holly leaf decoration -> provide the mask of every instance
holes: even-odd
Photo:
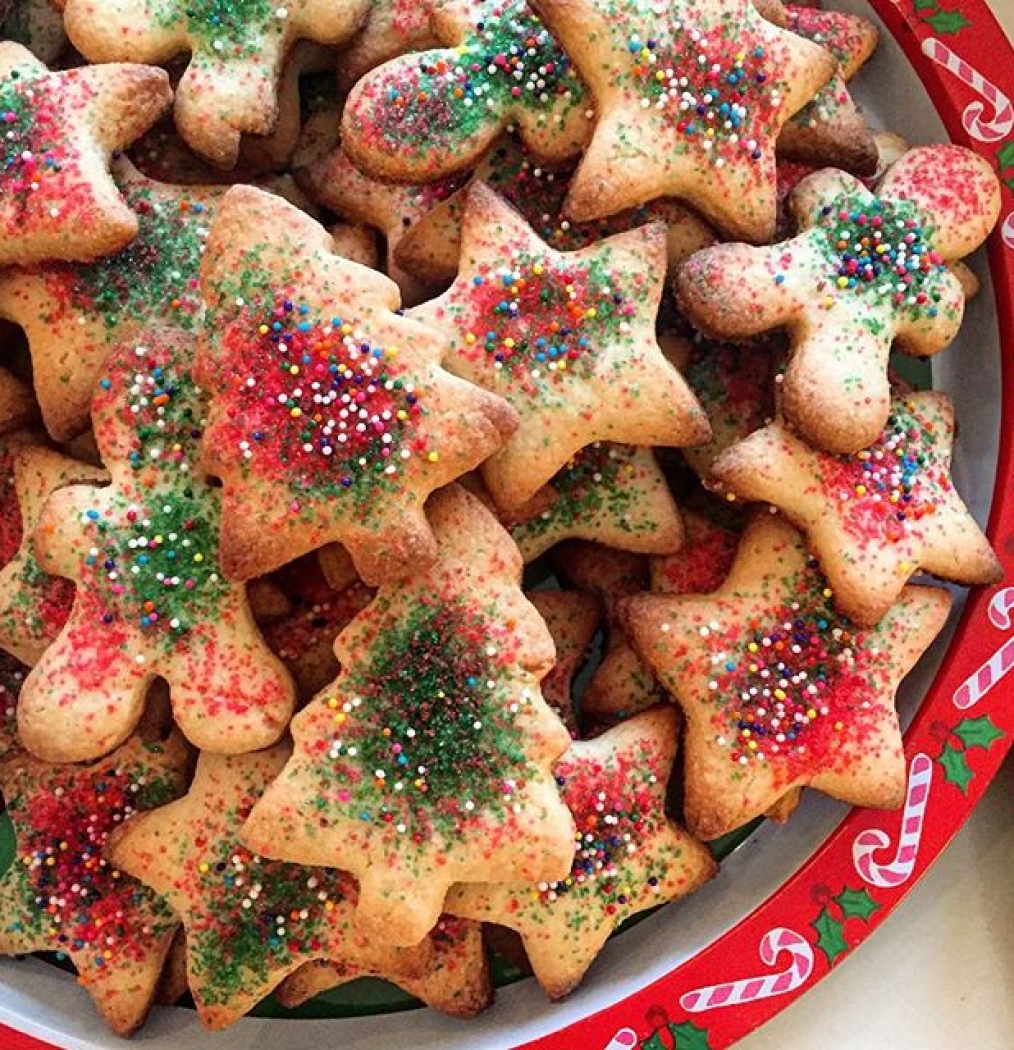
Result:
[[[640,1050],[668,1050],[661,1038],[660,1034],[656,1031],[646,1040],[640,1044]]]
[[[669,1025],[669,1033],[674,1037],[674,1050],[711,1050],[707,1030],[699,1027],[688,1021],[682,1023]]]
[[[973,778],[973,774],[967,762],[964,751],[956,748],[948,741],[944,746],[938,760],[943,768],[945,779],[960,789],[963,793],[967,794],[968,785]]]
[[[972,24],[960,11],[953,10],[951,11],[938,11],[934,14],[924,18],[933,28],[936,32],[944,34],[955,34],[965,27]]]
[[[917,12],[930,10],[931,11],[939,9],[936,0],[913,0],[913,9]]]
[[[1000,169],[1014,168],[1014,140],[1006,142],[998,151],[996,155]]]
[[[848,951],[848,946],[842,932],[843,923],[836,920],[829,910],[825,906],[811,926],[818,934],[817,947],[824,952],[828,960],[829,965],[833,966],[837,958]]]
[[[865,888],[853,889],[847,888],[834,898],[840,907],[845,919],[855,917],[867,922],[873,913],[882,906],[875,901]]]
[[[1006,185],[1008,189],[1014,192],[1014,177],[1008,177],[1001,180]]]
[[[956,727],[954,731],[964,744],[967,749],[976,747],[988,750],[994,742],[1004,736],[1004,731],[997,727],[986,714],[980,717],[963,719]]]

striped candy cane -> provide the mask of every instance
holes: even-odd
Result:
[[[695,1013],[726,1006],[742,1004],[787,993],[801,986],[812,974],[814,959],[812,946],[801,935],[790,929],[779,927],[766,933],[759,944],[759,955],[765,965],[773,966],[782,952],[790,952],[792,959],[789,968],[779,973],[703,987],[686,993],[680,999],[680,1005],[689,1012]]]
[[[910,764],[908,786],[898,846],[893,860],[885,864],[879,864],[872,858],[875,853],[890,846],[890,839],[881,829],[868,829],[860,833],[854,841],[852,851],[855,868],[862,879],[869,884],[880,887],[897,887],[909,879],[914,869],[923,828],[924,818],[933,772],[933,763],[927,755],[921,753],[914,756]]]
[[[929,58],[952,74],[987,101],[992,109],[992,115],[985,120],[986,105],[980,101],[971,102],[962,112],[962,125],[973,138],[986,143],[996,142],[1008,136],[1014,128],[1014,107],[1011,102],[999,89],[936,37],[929,37],[922,42],[922,50]]]
[[[1014,211],[1011,211],[1006,217],[1001,228],[1001,235],[1004,242],[1009,248],[1014,249]]]
[[[604,1048],[604,1050],[629,1050],[637,1046],[637,1035],[631,1028],[622,1028],[616,1033]]]
[[[957,708],[964,710],[976,705],[1014,666],[1014,639],[1009,639],[981,666],[960,685],[953,695],[953,702]],[[988,612],[991,623],[1000,630],[1009,630],[1012,625],[1011,611],[1014,607],[1014,587],[999,590],[990,601]]]

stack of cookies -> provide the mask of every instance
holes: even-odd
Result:
[[[970,585],[997,581],[999,563],[949,478],[955,420],[949,397],[900,380],[891,353],[931,356],[951,344],[977,281],[960,260],[984,242],[998,216],[998,181],[987,163],[955,145],[910,148],[870,129],[846,86],[874,50],[877,30],[863,17],[772,0],[428,0],[249,1],[83,0],[18,0],[0,10],[0,339],[0,685],[4,693],[0,778],[17,852],[0,881],[0,953],[62,952],[115,1032],[134,1032],[154,1004],[189,996],[209,1028],[228,1026],[272,993],[287,1007],[362,976],[383,977],[439,1011],[467,1018],[491,1005],[490,943],[522,959],[552,999],[570,993],[626,918],[690,894],[719,870],[708,843],[763,816],[787,820],[807,785],[859,806],[899,807],[906,776],[894,693],[946,622],[952,594],[918,575]]]

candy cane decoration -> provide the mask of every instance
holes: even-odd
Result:
[[[1009,248],[1014,249],[1014,211],[1011,211],[1006,217],[1001,228],[1001,235],[1004,242]]]
[[[959,686],[953,695],[953,704],[963,711],[977,704],[1014,666],[1014,639],[1009,639],[982,665]],[[988,615],[992,624],[1000,630],[1009,630],[1012,626],[1011,611],[1014,607],[1014,588],[1004,588],[994,595],[989,603]]]
[[[814,962],[813,949],[807,940],[793,930],[780,927],[766,933],[759,944],[759,955],[765,965],[774,966],[781,952],[790,952],[792,961],[788,969],[778,973],[698,988],[681,996],[680,1005],[689,1012],[695,1013],[726,1006],[742,1004],[788,993],[801,986],[811,975]]]
[[[622,1028],[616,1033],[604,1048],[604,1050],[632,1050],[637,1044],[637,1035],[631,1028]]]
[[[910,764],[908,786],[898,846],[894,859],[886,864],[877,864],[872,855],[891,845],[889,836],[880,829],[871,828],[860,833],[854,841],[852,852],[855,869],[863,880],[873,886],[891,888],[901,885],[911,877],[917,858],[933,773],[933,763],[926,754],[915,754]]]
[[[996,142],[1008,136],[1014,128],[1014,107],[1011,102],[999,89],[936,37],[929,37],[922,42],[921,49],[933,61],[947,70],[988,102],[993,111],[988,120],[983,117],[987,107],[980,101],[971,102],[962,113],[962,124],[968,134],[979,141],[986,143]]]

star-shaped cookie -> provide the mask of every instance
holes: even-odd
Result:
[[[358,977],[369,976],[385,978],[432,1008],[455,1017],[468,1018],[476,1016],[492,1003],[493,987],[480,924],[443,914],[426,939],[432,947],[432,958],[425,972],[416,977],[381,971],[368,972],[364,967],[343,966],[323,961],[306,964],[287,978],[277,990],[277,999],[284,1006],[294,1008],[321,993]]]
[[[293,681],[257,631],[243,585],[223,578],[218,549],[221,491],[207,482],[197,468],[206,404],[190,373],[193,343],[184,333],[167,332],[146,346],[123,345],[108,358],[92,412],[98,448],[112,480],[107,488],[78,485],[57,490],[47,501],[36,529],[36,547],[42,568],[78,583],[68,624],[42,655],[25,684],[19,709],[19,727],[26,747],[51,761],[78,761],[101,756],[128,736],[138,722],[149,685],[157,676],[169,683],[175,720],[191,742],[208,750],[236,753],[268,746],[284,732],[294,705]]]
[[[423,973],[433,952],[428,942],[407,950],[379,946],[354,928],[353,917],[356,900],[356,882],[344,872],[265,859],[243,845],[239,832],[251,809],[286,762],[291,750],[285,743],[243,756],[200,754],[193,782],[185,798],[128,821],[112,840],[107,853],[112,862],[163,897],[179,917],[186,934],[186,975],[201,1021],[212,1030],[226,1027],[251,1009],[286,977],[311,959],[331,959],[356,971],[403,973],[410,977]]]
[[[272,132],[278,113],[278,84],[287,54],[298,38],[336,46],[352,36],[366,15],[369,0],[290,0],[283,7],[267,0],[247,0],[241,5],[191,4],[174,0],[66,0],[64,11],[67,32],[75,46],[92,62],[136,59],[158,63],[188,51],[192,57],[176,88],[175,121],[182,135],[195,151],[219,167],[230,168],[236,164],[242,133],[264,135]]]
[[[4,129],[0,167],[0,265],[25,264],[56,259],[89,261],[121,248],[138,232],[138,218],[123,198],[108,172],[109,156],[128,145],[151,126],[173,99],[167,74],[158,68],[133,64],[93,65],[52,73],[22,45],[7,41],[0,43],[0,116]]]
[[[351,91],[342,117],[342,139],[355,164],[372,175],[398,182],[427,182],[472,167],[508,126],[515,127],[522,141],[540,157],[558,160],[578,154],[585,143],[590,125],[585,88],[572,69],[570,59],[525,0],[437,0],[432,7],[431,30],[443,47],[396,57],[363,76]]]
[[[339,76],[341,85],[348,90],[364,75],[381,64],[400,55],[438,47],[439,41],[434,37],[431,27],[432,0],[372,0],[365,22],[350,45],[343,50]]]
[[[764,813],[791,790],[808,785],[856,805],[894,808],[903,802],[906,779],[902,741],[894,700],[898,685],[941,629],[950,608],[950,593],[940,588],[909,585],[875,628],[860,628],[834,610],[832,591],[804,546],[801,535],[783,519],[763,511],[748,524],[729,578],[708,596],[638,596],[627,600],[623,613],[632,642],[682,708],[686,718],[685,813],[691,832],[710,840]]]
[[[16,839],[14,861],[0,879],[0,955],[21,955],[35,951],[60,951],[70,959],[99,1012],[117,1035],[129,1035],[144,1021],[152,1003],[159,977],[178,923],[173,911],[163,900],[115,867],[103,856],[111,834],[130,815],[164,805],[185,791],[187,750],[178,736],[163,744],[144,744],[135,737],[94,766],[49,765],[24,755],[15,756],[0,768],[0,781]]]
[[[91,263],[74,265],[58,262],[0,272],[0,314],[24,328],[33,360],[34,385],[48,432],[58,441],[67,440],[88,428],[91,397],[106,355],[117,345],[134,340],[141,342],[156,328],[171,327],[194,334],[203,320],[198,282],[201,256],[215,206],[226,190],[220,187],[170,185],[145,178],[123,157],[113,163],[114,180],[137,219],[139,232],[124,249]]]
[[[482,465],[482,474],[497,506],[511,511],[528,500],[581,449],[597,439],[641,445],[687,445],[706,441],[711,434],[705,416],[677,371],[665,359],[656,341],[655,326],[665,268],[665,230],[657,223],[608,238],[579,251],[563,253],[550,249],[513,209],[482,183],[471,186],[463,222],[460,273],[446,294],[411,311],[411,317],[444,330],[450,346],[443,362],[450,371],[506,398],[522,417],[518,431]]]
[[[40,566],[34,543],[34,534],[47,500],[58,488],[77,483],[101,484],[108,480],[107,471],[30,442],[12,450],[5,449],[2,458],[3,497],[0,501],[0,516],[3,520],[0,558],[0,647],[33,666],[62,630],[70,614],[76,588],[72,581],[48,574]]]
[[[955,337],[962,319],[964,296],[961,284],[945,264],[973,251],[987,237],[999,212],[999,182],[988,161],[954,144],[913,148],[888,170],[875,195],[852,176],[827,168],[799,182],[789,202],[802,232],[790,240],[763,248],[731,243],[701,250],[680,268],[676,290],[683,309],[708,334],[737,340],[784,326],[790,334],[791,352],[782,387],[781,407],[789,423],[811,444],[836,453],[853,453],[874,443],[885,426],[891,400],[886,365],[891,345],[920,356],[937,353]]]
[[[505,516],[510,532],[528,563],[560,541],[579,538],[619,549],[646,554],[672,553],[680,548],[684,535],[681,515],[651,448],[595,441],[579,451],[530,502]]]
[[[854,621],[865,626],[875,625],[897,600],[908,579],[919,569],[962,584],[994,583],[1003,575],[995,554],[954,487],[949,473],[955,414],[949,396],[938,392],[916,392],[893,400],[886,427],[876,443],[852,456],[839,456],[812,449],[779,420],[726,450],[713,465],[713,477],[742,498],[775,504],[804,534],[834,592],[834,606]]]
[[[227,576],[247,580],[333,541],[345,545],[365,582],[376,583],[418,570],[435,557],[435,544],[422,508],[428,494],[474,468],[500,446],[517,425],[517,415],[504,400],[460,380],[438,366],[450,342],[441,332],[399,315],[398,289],[388,278],[335,255],[325,229],[291,205],[249,187],[233,187],[219,209],[203,262],[202,278],[208,321],[198,352],[198,378],[212,398],[204,446],[206,465],[223,483],[221,554]]]
[[[376,942],[415,945],[437,922],[448,887],[456,881],[553,879],[563,877],[569,868],[573,827],[549,769],[571,742],[567,730],[542,699],[538,683],[553,666],[553,642],[541,618],[520,592],[521,559],[513,542],[482,503],[457,486],[433,495],[427,507],[440,546],[437,562],[400,584],[382,586],[376,598],[336,640],[335,649],[342,671],[291,723],[296,753],[251,813],[242,835],[250,847],[263,855],[347,869],[360,880],[357,922]]]
[[[705,5],[686,0],[654,5],[639,0],[534,0],[534,5],[571,56],[595,101],[596,129],[569,191],[567,211],[577,221],[604,216],[657,197],[673,196],[692,201],[696,209],[729,234],[762,243],[774,233],[776,208],[774,143],[786,119],[805,105],[834,72],[834,58],[824,49],[763,19],[749,0],[714,0]]]
[[[673,199],[656,199],[606,218],[576,223],[564,214],[564,205],[575,166],[549,164],[523,147],[512,135],[506,135],[482,158],[468,182],[483,182],[514,207],[550,247],[560,252],[583,248],[600,239],[651,222],[665,222],[667,266],[671,272],[692,253],[715,242],[714,230],[695,213]],[[460,188],[422,214],[400,237],[393,251],[398,264],[410,271],[434,281],[452,281],[457,274],[461,245],[461,226],[467,198],[467,187]]]
[[[631,915],[694,892],[718,870],[710,851],[665,816],[665,794],[678,744],[679,717],[670,707],[641,714],[592,741],[576,741],[554,768],[561,793],[576,822],[575,848],[571,871],[565,879],[534,885],[519,883],[457,885],[447,894],[447,911],[479,921],[496,923],[519,931],[536,979],[552,999],[562,998],[578,985],[614,930]]]

